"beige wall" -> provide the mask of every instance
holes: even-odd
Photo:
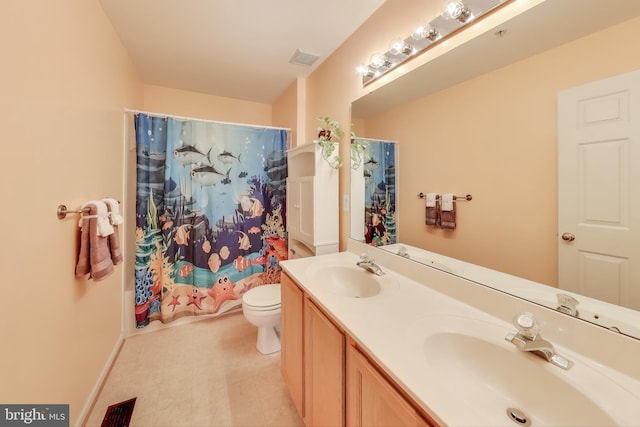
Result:
[[[559,90],[640,68],[640,48],[627,41],[640,39],[640,18],[630,21],[487,74],[367,120],[364,124],[367,136],[397,140],[400,147],[399,179],[401,183],[399,204],[401,241],[543,283],[557,284],[557,172],[556,95]],[[473,201],[457,203],[458,228],[453,234],[424,226],[424,203],[415,196],[420,192],[453,192],[460,195],[473,194]]]
[[[149,112],[227,122],[271,126],[272,120],[272,105],[228,98],[169,88],[150,85],[144,85],[144,110]]]
[[[428,2],[421,0],[386,0],[384,4],[329,58],[307,79],[304,104],[297,104],[305,116],[306,142],[314,140],[319,116],[329,116],[339,121],[346,132],[340,147],[341,154],[346,160],[350,156],[348,138],[351,121],[351,102],[388,83],[408,72],[453,49],[474,37],[545,0],[529,0],[525,2],[517,2],[484,18],[445,43],[440,43],[377,80],[363,87],[361,77],[356,71],[357,66],[368,62],[373,53],[387,51],[390,40],[397,37],[404,37],[420,23],[430,21],[442,12],[443,3],[438,1]],[[344,251],[349,235],[349,211],[340,209],[340,248]],[[340,171],[340,194],[342,207],[342,198],[350,193],[349,184],[349,168],[343,167]],[[352,124],[357,135],[362,136],[361,129],[362,124],[356,121]]]
[[[60,202],[77,209],[84,201],[108,195],[122,200],[131,226],[135,164],[131,163],[130,147],[123,143],[123,112],[125,108],[222,121],[291,127],[298,133],[294,141],[313,141],[318,116],[331,116],[350,129],[350,102],[385,83],[384,79],[364,89],[354,67],[367,61],[371,52],[387,50],[387,41],[415,25],[416,20],[434,17],[440,5],[425,4],[424,0],[387,0],[371,19],[309,77],[293,83],[272,106],[143,84],[97,1],[33,0],[7,3],[0,15],[0,31],[4,66],[0,71],[0,115],[5,131],[3,142],[5,164],[0,172],[4,201],[2,215],[4,245],[0,248],[3,295],[10,300],[0,313],[3,363],[0,368],[0,403],[70,403],[72,424],[79,421],[80,414],[120,338],[122,317],[122,288],[133,276],[119,266],[112,277],[99,283],[73,277],[77,253],[77,215],[60,222],[54,214]],[[535,150],[521,139],[523,124],[548,122],[553,115],[540,113],[503,129],[497,155],[505,155],[505,172],[487,177],[494,186],[517,176],[536,197],[526,200],[507,198],[508,207],[519,206],[521,213],[506,215],[506,209],[495,211],[496,191],[483,192],[474,181],[487,173],[478,161],[462,169],[458,163],[441,173],[456,172],[446,183],[473,194],[477,199],[460,209],[460,235],[474,244],[461,255],[478,256],[488,247],[504,247],[503,239],[483,240],[477,230],[487,227],[487,221],[524,233],[520,240],[534,242],[542,235],[556,234],[550,213],[556,209],[550,193],[534,189],[533,182],[542,177],[552,182],[554,150],[548,145],[553,133],[546,125],[535,129],[536,143],[546,142],[542,150]],[[556,51],[537,64],[545,79],[553,79],[557,88],[573,84],[576,72],[585,82],[636,67],[638,55],[626,54],[629,43],[613,43],[607,58],[596,64],[589,62],[591,43],[609,41],[595,38],[570,51]],[[501,81],[520,72],[517,64],[434,96],[453,106],[462,105],[463,99],[472,98],[477,102],[504,89]],[[441,140],[466,139],[473,155],[488,156],[493,138],[471,134],[471,126],[457,129],[453,136],[440,127],[414,128],[443,138],[431,138],[442,158],[460,154]],[[411,187],[411,179],[401,175],[405,199],[401,200],[402,215],[421,214],[412,193],[428,190],[421,185],[428,177]],[[401,158],[416,139],[412,132],[379,127],[367,122],[367,129],[401,141]],[[638,20],[634,26],[622,27],[609,37],[637,41]],[[435,233],[426,237],[437,240],[445,252],[462,246]],[[345,247],[348,234],[348,212],[341,211],[341,247]],[[340,194],[349,194],[349,167],[341,168]],[[522,229],[519,215],[538,213],[536,226]],[[575,69],[555,75],[548,64],[573,63]],[[513,153],[536,164],[530,168],[511,161]],[[125,237],[128,264],[133,257],[131,232]],[[528,86],[524,79],[514,79],[508,87],[513,90]],[[492,106],[507,118],[513,110],[497,103]],[[487,117],[475,124],[498,126],[494,118]],[[537,256],[549,243],[532,243]],[[349,157],[348,139],[340,146],[343,157]],[[535,105],[549,103],[540,93]],[[365,123],[356,123],[359,134]],[[435,170],[430,176],[443,179]]]
[[[412,8],[423,7],[421,0],[388,0],[364,31],[353,36],[336,55],[329,59],[310,79],[298,79],[272,106],[143,84],[97,1],[34,0],[5,4],[0,24],[4,68],[0,71],[1,92],[0,111],[5,130],[3,145],[6,163],[1,172],[5,202],[2,217],[5,244],[1,249],[4,293],[17,302],[5,305],[0,318],[3,344],[1,374],[0,403],[70,403],[72,425],[78,422],[83,409],[119,341],[122,325],[122,288],[133,276],[120,265],[109,279],[98,283],[73,277],[77,254],[77,216],[72,215],[60,222],[54,214],[60,202],[77,209],[84,201],[109,195],[120,200],[128,218],[126,228],[132,224],[135,165],[131,163],[133,145],[123,144],[123,109],[133,109],[222,121],[291,127],[296,132],[293,141],[313,140],[318,116],[328,115],[339,119],[348,130],[351,101],[364,93],[354,67],[365,61],[373,50],[380,50],[401,26],[395,22],[413,18]],[[126,264],[132,264],[132,233],[125,228],[121,236],[126,243]],[[343,187],[348,186],[348,168],[342,169]],[[343,155],[348,156],[348,144],[342,144]]]
[[[75,209],[88,200],[110,196],[123,201],[123,108],[142,107],[142,83],[130,60],[97,1],[59,0],[30,0],[4,3],[0,19],[0,39],[3,65],[0,69],[0,119],[2,125],[3,166],[0,170],[2,186],[2,244],[0,248],[2,278],[0,289],[5,302],[0,311],[1,351],[0,376],[0,403],[70,403],[72,423],[76,423],[85,403],[119,339],[121,330],[122,285],[121,266],[108,279],[98,283],[73,277],[77,255],[78,215],[71,215],[61,222],[55,215],[59,203]]]
[[[339,121],[345,133],[340,146],[340,153],[344,159],[349,159],[349,132],[351,125],[351,102],[367,93],[371,89],[393,77],[383,79],[378,83],[367,88],[362,87],[361,77],[356,71],[357,66],[368,61],[371,54],[380,51],[386,51],[390,40],[399,35],[404,35],[422,20],[430,20],[439,13],[441,4],[422,0],[387,0],[335,53],[319,66],[307,80],[305,105],[297,107],[304,109],[306,124],[306,143],[317,138],[316,130],[320,123],[316,117],[327,116]],[[344,251],[349,234],[349,212],[343,209],[342,197],[349,194],[349,167],[345,166],[340,169],[340,247]]]
[[[289,146],[296,146],[295,142],[297,138],[298,134],[297,105],[298,99],[298,80],[289,86],[278,98],[273,104],[272,121],[273,126],[282,127],[290,129],[289,137]]]

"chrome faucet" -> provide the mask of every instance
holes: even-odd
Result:
[[[361,261],[357,262],[357,266],[366,270],[378,276],[385,274],[385,273],[380,266],[376,264],[374,259],[369,257],[368,253],[364,252],[360,257]]]
[[[579,301],[575,298],[567,294],[561,293],[557,293],[557,305],[556,310],[561,312],[575,317],[579,317],[579,312],[577,308]]]
[[[571,368],[572,362],[556,353],[552,344],[548,341],[542,338],[538,332],[539,328],[537,323],[531,313],[525,312],[517,315],[514,319],[514,324],[518,329],[517,333],[510,333],[506,335],[505,340],[512,343],[519,349],[526,352],[531,352],[543,358],[547,361],[565,370]]]

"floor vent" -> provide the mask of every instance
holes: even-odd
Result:
[[[112,405],[108,407],[101,425],[101,427],[128,427],[131,419],[136,399],[137,398],[134,398]]]

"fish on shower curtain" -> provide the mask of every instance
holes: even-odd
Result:
[[[285,130],[162,117],[139,113],[135,115],[137,162],[135,294],[136,327],[144,327],[152,320],[171,321],[186,315],[222,314],[240,306],[242,294],[254,286],[281,281],[279,262],[287,258],[286,213],[286,187],[287,167]]]
[[[396,148],[395,143],[386,141],[362,140],[365,147],[363,159],[363,170],[365,186],[365,242],[374,246],[381,246],[396,243],[397,238],[396,231],[396,222],[395,218],[396,212],[395,152]]]

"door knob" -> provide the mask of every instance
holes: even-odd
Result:
[[[574,235],[571,233],[566,232],[561,235],[563,236],[561,236],[564,241],[570,242],[574,240],[575,240],[575,235]]]

